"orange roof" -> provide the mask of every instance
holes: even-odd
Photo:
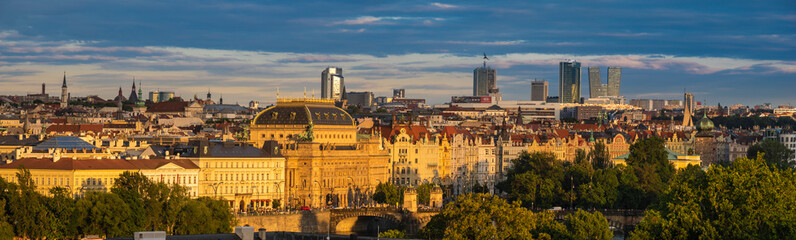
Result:
[[[76,125],[52,125],[47,128],[46,132],[50,133],[54,132],[58,133],[63,132],[70,132],[74,133],[87,132],[92,132],[97,133],[101,132],[103,128],[103,124],[80,124]]]
[[[176,101],[168,101],[166,102],[162,102],[156,103],[149,107],[146,112],[184,112],[189,103],[188,102]]]
[[[11,162],[10,164],[0,165],[0,169],[14,169],[20,166],[30,169],[43,169],[66,170],[106,169],[128,169],[132,170],[143,169],[156,169],[166,164],[173,163],[181,167],[188,169],[196,169],[200,168],[188,159],[144,159],[136,160],[114,159],[82,159],[62,158],[55,162],[51,159],[25,158]]]

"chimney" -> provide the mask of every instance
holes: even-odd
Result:
[[[235,227],[234,233],[242,240],[254,240],[254,228],[249,226],[242,226],[238,227]]]
[[[258,231],[258,235],[260,240],[266,240],[267,238],[267,232],[265,228],[259,228]]]
[[[42,83],[42,90],[41,94],[44,95],[45,93],[46,84],[44,83]]]
[[[166,238],[166,232],[164,231],[151,231],[147,232],[135,232],[134,235],[134,240],[165,240]]]

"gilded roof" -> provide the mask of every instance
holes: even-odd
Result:
[[[275,106],[268,108],[257,115],[254,120],[254,125],[270,125],[274,124],[281,125],[308,125],[311,123],[315,125],[346,125],[355,126],[353,119],[347,112],[331,104],[299,102],[290,102],[288,103],[279,103]]]

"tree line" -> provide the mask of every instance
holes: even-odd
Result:
[[[109,238],[132,236],[135,231],[165,231],[169,234],[179,235],[230,232],[236,221],[225,202],[219,199],[204,197],[194,199],[190,198],[185,187],[152,181],[139,172],[125,172],[120,175],[109,192],[91,191],[76,199],[71,197],[68,189],[60,187],[51,188],[48,197],[39,193],[29,171],[22,166],[16,175],[18,181],[16,183],[0,178],[0,231],[0,239],[8,239],[15,237],[34,239],[78,239],[82,236],[97,235]]]

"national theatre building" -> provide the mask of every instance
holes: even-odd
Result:
[[[277,141],[286,160],[285,174],[287,205],[291,207],[305,206],[314,207],[352,207],[372,204],[370,197],[377,184],[389,181],[388,173],[389,155],[381,146],[377,136],[357,135],[356,121],[346,112],[335,106],[333,100],[305,99],[278,99],[276,105],[266,109],[255,116],[250,128],[250,142],[260,147],[267,141],[272,140]]]

